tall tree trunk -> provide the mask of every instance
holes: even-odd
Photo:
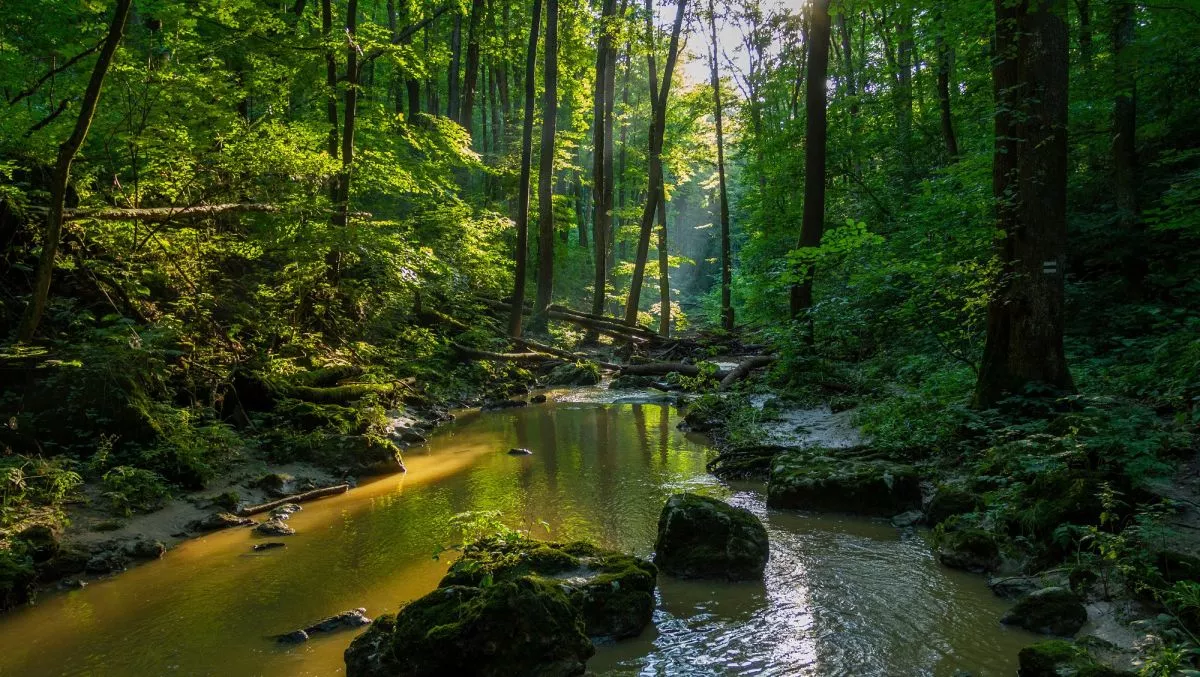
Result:
[[[543,114],[539,168],[538,197],[539,201],[539,237],[536,299],[534,308],[533,325],[536,329],[545,331],[548,319],[548,308],[551,303],[553,294],[554,242],[555,224],[553,202],[553,184],[554,150],[558,101],[557,81],[558,75],[558,0],[546,0],[546,37],[544,51],[544,75]]]
[[[914,39],[913,34],[912,9],[902,4],[900,11],[900,19],[898,27],[898,81],[899,85],[898,98],[898,143],[902,153],[902,158],[906,180],[911,178],[913,173],[912,152],[913,90]]]
[[[641,218],[639,238],[625,311],[625,323],[631,325],[636,324],[640,301],[641,286],[643,282],[651,235],[658,203],[662,196],[663,172],[661,158],[665,128],[666,109],[675,64],[677,60],[680,36],[685,12],[686,0],[678,0],[676,17],[672,32],[660,91],[657,85],[656,68],[653,55],[653,10],[651,2],[647,0],[648,41],[651,48],[648,57],[651,89],[650,93],[653,115],[650,132],[649,175],[646,202]]]
[[[503,142],[506,130],[504,129],[508,121],[501,122],[500,109],[498,100],[497,83],[497,71],[494,62],[488,70],[488,83],[490,107],[490,115],[492,124],[493,136],[493,152],[500,153],[504,146]]]
[[[471,132],[478,76],[480,55],[479,34],[479,26],[484,10],[484,0],[473,0],[469,21],[468,36],[467,59],[464,82],[464,89],[461,104],[461,109],[458,119],[462,126]]]
[[[527,51],[525,73],[525,93],[520,176],[518,187],[518,209],[516,218],[517,236],[515,259],[515,278],[510,317],[509,332],[513,338],[520,338],[522,331],[522,313],[525,295],[530,191],[532,154],[533,119],[535,110],[536,86],[536,59],[539,29],[541,20],[542,0],[533,0],[532,16]]]
[[[1079,34],[1078,38],[1080,51],[1080,60],[1085,68],[1090,68],[1093,54],[1093,33],[1091,19],[1090,4],[1089,0],[1075,0],[1079,21]],[[1118,6],[1118,12],[1122,11]]]
[[[946,26],[943,14],[939,10],[937,18],[937,34],[935,40],[935,47],[937,62],[937,93],[939,102],[940,116],[942,134],[948,156],[952,162],[956,161],[959,154],[958,145],[952,117],[949,80],[951,67],[952,51],[947,44],[945,36],[946,32]]]
[[[338,75],[336,55],[332,46],[332,13],[331,0],[322,0],[322,31],[325,42],[328,47],[325,53],[327,97],[326,105],[327,113],[327,122],[329,126],[327,150],[330,157],[336,159],[339,154],[339,121],[337,95]],[[337,195],[336,180],[331,186],[330,190],[331,200],[336,203]]]
[[[593,235],[593,292],[591,312],[598,315],[603,313],[608,269],[608,239],[612,226],[613,189],[612,182],[612,104],[615,62],[609,56],[614,52],[612,38],[613,22],[616,11],[616,0],[603,0],[596,63],[596,77],[593,101]],[[590,341],[596,341],[599,333],[592,331],[585,337]]]
[[[63,213],[73,160],[86,139],[96,110],[106,76],[122,39],[132,0],[117,0],[106,37],[95,64],[80,104],[80,110],[71,134],[59,147],[50,189],[50,196],[44,240],[32,293],[18,332],[18,341],[29,342],[35,335],[47,302],[64,220]]]
[[[1069,49],[1064,0],[995,0],[996,25],[993,76],[996,103],[993,190],[997,205],[997,227],[1003,235],[996,244],[1003,268],[988,310],[987,336],[975,396],[976,406],[991,407],[1010,394],[1025,395],[1030,386],[1067,390],[1073,388],[1063,349],[1064,266],[1067,234],[1066,221],[1068,74]]]
[[[1147,261],[1139,245],[1142,238],[1138,231],[1139,211],[1137,196],[1138,176],[1138,162],[1136,148],[1136,56],[1131,48],[1135,32],[1135,3],[1131,0],[1118,0],[1113,7],[1113,72],[1115,91],[1112,145],[1113,171],[1113,186],[1117,210],[1117,226],[1133,245],[1132,252],[1124,258],[1124,272],[1130,293],[1135,297],[1141,295],[1143,282],[1148,270]]]
[[[807,110],[804,201],[799,246],[803,248],[820,247],[824,227],[827,127],[826,85],[829,53],[830,31],[829,0],[812,0],[810,7],[809,34],[806,83],[806,106]],[[790,309],[792,317],[796,318],[811,308],[813,300],[814,267],[810,265],[805,268],[800,282],[791,287]],[[808,337],[811,341],[811,323]]]
[[[715,23],[715,11],[714,0],[709,0],[709,23],[712,46],[711,61],[711,84],[713,89],[715,132],[716,132],[720,229],[721,269],[721,326],[726,331],[732,331],[734,327],[734,314],[731,303],[731,261],[730,222],[725,167],[723,124],[723,113],[718,59],[719,47]]]
[[[456,11],[453,21],[451,37],[451,60],[448,74],[447,105],[447,117],[458,121],[460,117],[460,75],[462,15]]]
[[[349,209],[356,120],[357,99],[359,86],[359,69],[358,60],[360,49],[356,41],[357,8],[358,0],[348,0],[346,9],[345,28],[347,40],[347,53],[346,90],[344,95],[343,128],[341,143],[342,168],[336,180],[333,222],[334,227],[343,228],[349,224]],[[335,244],[327,256],[328,278],[335,283],[340,279],[341,253],[341,245]]]

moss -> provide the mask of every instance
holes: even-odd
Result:
[[[977,495],[963,488],[949,484],[939,484],[924,511],[930,524],[938,524],[954,516],[976,511],[980,502]]]
[[[1018,677],[1058,677],[1062,675],[1073,675],[1077,677],[1119,677],[1132,674],[1115,670],[1096,661],[1085,648],[1070,641],[1062,640],[1046,640],[1021,649],[1018,658],[1019,662]]]
[[[36,577],[33,560],[24,551],[21,545],[0,543],[0,611],[4,611],[32,600],[36,589],[35,585]]]
[[[939,562],[947,566],[977,572],[991,571],[999,565],[1000,549],[995,535],[983,529],[971,527],[966,527],[948,530],[938,529],[936,536]]]
[[[479,586],[531,576],[564,586],[572,603],[581,612],[588,636],[615,638],[635,636],[650,622],[653,611],[657,569],[650,562],[630,555],[602,549],[586,542],[548,543],[528,539],[504,540],[492,538],[479,541],[468,546],[440,583],[441,587],[456,585]]]
[[[656,382],[654,378],[648,376],[636,375],[622,375],[613,379],[609,384],[609,389],[616,390],[626,390],[643,389],[648,388]]]
[[[913,467],[875,458],[860,451],[791,449],[776,456],[770,472],[767,502],[772,507],[853,513],[880,516],[889,516],[921,507],[921,495],[918,474]]]
[[[592,362],[581,362],[572,364],[564,364],[556,367],[546,376],[546,384],[552,386],[586,386],[598,384],[601,379],[601,372],[599,366]]]
[[[1075,635],[1087,620],[1087,612],[1079,596],[1066,588],[1058,587],[1049,587],[1034,592],[1021,599],[1001,620],[1002,623],[1019,626],[1031,631],[1046,634],[1065,636]]]
[[[292,397],[303,401],[320,404],[343,404],[361,399],[371,394],[378,394],[382,395],[391,394],[395,389],[395,385],[390,383],[383,384],[363,383],[326,387],[292,386],[287,389],[287,393]]]
[[[345,654],[348,677],[419,677],[460,674],[487,677],[526,675],[533,677],[564,677],[583,674],[585,662],[595,651],[576,608],[556,585],[531,577],[523,577],[482,588],[454,585],[443,587],[408,605],[396,616],[379,619],[366,633],[355,639]]]
[[[665,573],[684,578],[711,578],[735,580],[754,580],[762,577],[769,552],[767,533],[760,520],[747,510],[736,508],[718,500],[694,494],[677,494],[669,498],[660,515],[655,549],[656,563]]]

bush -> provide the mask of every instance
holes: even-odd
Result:
[[[170,493],[162,477],[155,472],[127,466],[117,466],[104,474],[102,482],[105,491],[103,496],[110,501],[111,509],[118,514],[129,516],[133,511],[152,512],[163,507]]]

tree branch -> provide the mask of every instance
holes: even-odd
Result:
[[[93,46],[70,59],[61,66],[52,69],[42,76],[35,84],[23,91],[17,94],[7,101],[10,106],[36,93],[45,82],[54,76],[68,69],[83,59],[99,50],[105,41],[102,39]]]

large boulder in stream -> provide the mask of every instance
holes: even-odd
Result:
[[[879,458],[866,449],[788,449],[776,456],[772,464],[768,484],[767,502],[770,507],[849,513],[886,517],[921,508],[920,477],[913,467]]]
[[[378,618],[368,630],[354,640],[344,654],[347,677],[441,677],[447,675],[470,677],[571,677],[584,674],[586,661],[596,651],[585,633],[583,618],[559,585],[535,576],[527,576],[479,587],[452,585],[441,587],[404,607],[397,615]]]
[[[652,620],[657,571],[655,565],[646,560],[619,552],[601,549],[586,542],[563,543],[541,542],[530,539],[503,540],[494,538],[479,541],[467,547],[461,558],[454,563],[439,586],[444,587],[457,585],[480,586],[486,582],[512,581],[531,575],[561,588],[582,616],[587,636],[595,638],[618,639],[637,636]]]
[[[1031,593],[1020,600],[1000,621],[1005,624],[1015,625],[1034,632],[1051,635],[1072,636],[1080,630],[1087,620],[1087,611],[1081,598],[1069,589],[1061,587],[1048,587]]]
[[[599,366],[591,362],[578,362],[580,363],[563,364],[555,367],[546,377],[545,381],[547,386],[587,386],[599,384],[601,380],[601,372]]]
[[[1133,677],[1132,673],[1117,670],[1098,661],[1084,647],[1069,641],[1061,640],[1046,640],[1023,648],[1019,653],[1018,677],[1059,677],[1063,675],[1073,675],[1077,677]]]
[[[734,507],[720,500],[694,494],[683,493],[671,496],[660,514],[655,551],[656,563],[664,573],[683,578],[701,578],[735,580],[761,579],[770,552],[767,533],[761,521],[747,510]]]

